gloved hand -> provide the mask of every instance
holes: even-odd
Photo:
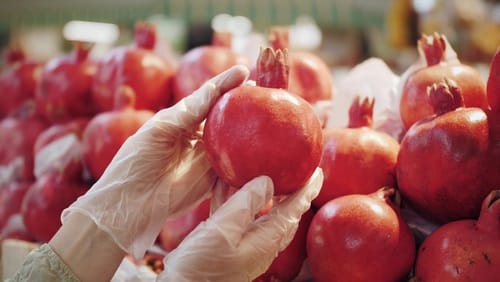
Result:
[[[147,249],[153,244],[166,219],[180,213],[201,201],[215,184],[216,176],[206,158],[201,140],[201,133],[196,131],[219,96],[244,82],[250,73],[245,66],[235,66],[210,80],[192,94],[188,96],[172,107],[159,111],[123,144],[101,177],[86,194],[81,197],[63,212],[61,216],[63,223],[72,212],[79,212],[91,218],[96,224],[98,228],[108,233],[121,248],[138,259],[142,257]]]
[[[300,190],[289,196],[274,206],[271,212],[255,220],[255,215],[266,205],[273,195],[273,184],[270,178],[266,176],[260,176],[249,182],[234,194],[204,222],[200,223],[183,241],[179,246],[164,258],[164,271],[159,274],[157,281],[251,281],[266,271],[278,253],[284,249],[291,241],[297,229],[300,218],[310,207],[310,203],[318,194],[323,182],[322,170],[318,167],[307,184]]]

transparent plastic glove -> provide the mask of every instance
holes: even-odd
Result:
[[[63,224],[71,212],[79,212],[91,218],[99,228],[107,232],[122,249],[139,259],[154,242],[166,219],[182,212],[202,200],[214,185],[216,178],[205,155],[200,133],[198,128],[219,96],[244,82],[248,76],[249,70],[243,66],[235,66],[208,81],[202,87],[173,106],[158,112],[133,135],[129,137],[119,150],[102,176],[85,195],[81,197],[62,213]]]
[[[278,253],[284,249],[291,241],[297,229],[300,218],[310,207],[310,203],[318,194],[323,182],[323,175],[321,169],[317,168],[313,175],[305,186],[279,203],[267,214],[255,220],[255,215],[263,208],[273,195],[273,185],[271,179],[266,176],[260,176],[249,182],[234,194],[208,219],[196,227],[175,250],[168,254],[164,260],[164,270],[158,277],[158,281],[251,281],[266,271]]]

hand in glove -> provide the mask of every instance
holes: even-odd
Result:
[[[203,199],[214,185],[216,178],[205,155],[198,128],[219,96],[244,82],[248,75],[248,69],[243,66],[235,66],[210,80],[199,89],[173,106],[160,111],[148,121],[133,135],[127,139],[101,177],[88,192],[63,212],[62,217],[63,223],[74,211],[91,218],[100,230],[104,231],[125,251],[137,258],[143,257],[144,253],[154,242],[166,219],[191,207]]]
[[[233,195],[208,219],[196,227],[175,250],[168,254],[164,260],[165,269],[158,277],[158,281],[251,281],[264,272],[270,265],[279,252],[283,250],[291,241],[297,229],[300,218],[310,207],[310,203],[318,194],[323,182],[323,175],[321,169],[317,168],[313,175],[305,186],[300,190],[289,196],[275,206],[270,213],[255,220],[255,215],[266,205],[273,195],[273,184],[270,178],[266,176],[257,177],[245,185]]]

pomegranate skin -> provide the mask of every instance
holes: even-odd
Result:
[[[70,181],[67,181],[53,174],[45,174],[30,186],[24,197],[21,208],[22,217],[27,230],[38,242],[48,242],[61,226],[60,216],[63,210],[76,200],[80,196],[84,194],[90,188],[88,184]]]
[[[313,201],[313,205],[319,208],[328,201],[335,198],[349,194],[367,194],[372,193],[384,186],[393,187],[396,185],[396,169],[397,157],[399,150],[399,143],[393,138],[385,133],[379,132],[367,127],[362,127],[358,128],[334,128],[324,130],[323,134],[324,142],[322,158],[320,164],[324,174],[324,180],[322,188],[318,196]]]
[[[413,266],[416,250],[414,238],[408,226],[401,217],[398,210],[390,202],[386,191],[392,190],[379,189],[378,191],[369,195],[347,195],[331,200],[320,208],[314,217],[309,228],[307,242],[307,251],[310,269],[314,281],[320,282],[325,281],[404,281]]]
[[[440,227],[428,236],[419,248],[415,269],[415,275],[418,281],[472,281],[491,282],[498,281],[500,274],[500,269],[499,265],[500,259],[500,189],[490,193],[483,203],[482,210],[478,220],[463,220],[451,222]]]
[[[61,123],[66,122],[78,117],[91,117],[97,112],[91,100],[91,87],[94,76],[97,70],[97,63],[87,56],[91,50],[87,47],[75,45],[73,52],[53,58],[46,63],[43,69],[35,91],[35,97],[39,111],[44,118],[53,123]]]
[[[475,68],[461,64],[454,65],[438,64],[419,70],[409,77],[405,83],[403,89],[400,104],[400,111],[402,120],[405,128],[408,129],[416,122],[422,119],[433,115],[434,113],[432,106],[426,94],[427,88],[433,84],[441,81],[445,78],[453,79],[461,89],[465,106],[470,107],[478,107],[482,109],[488,109],[488,104],[486,94],[486,85],[479,73]]]
[[[90,120],[83,133],[82,140],[82,148],[83,158],[86,165],[94,180],[99,179],[119,149],[128,137],[132,135],[149,119],[155,114],[151,111],[145,110],[136,110],[128,108],[123,110],[119,110],[100,113]]]
[[[480,235],[478,231],[474,220],[463,220],[448,223],[435,231],[427,238],[419,249],[418,258],[416,266],[416,275],[419,281],[473,281],[492,282],[497,281],[500,276],[500,268],[497,263],[500,261],[500,242],[499,238],[490,238]],[[474,279],[474,277],[483,277],[480,279]],[[464,269],[467,269],[467,273],[463,273]]]
[[[420,214],[435,222],[444,223],[455,220],[469,218],[477,218],[482,200],[491,190],[491,185],[485,185],[486,179],[484,171],[490,170],[485,162],[489,149],[489,133],[488,118],[485,112],[477,108],[462,108],[432,117],[418,122],[408,130],[401,143],[396,169],[397,181],[401,194],[406,201]]]
[[[322,152],[322,135],[321,124],[312,107],[307,101],[282,89],[243,85],[231,90],[220,98],[209,113],[206,121],[203,138],[206,145],[207,157],[215,171],[221,178],[232,186],[239,187],[257,176],[264,175],[271,177],[275,187],[275,194],[287,194],[297,190],[305,184],[319,164]]]
[[[193,92],[209,79],[219,74],[229,68],[239,63],[243,62],[243,58],[241,58],[228,47],[207,45],[208,46],[200,46],[189,51],[182,57],[173,80],[173,102],[176,103]]]
[[[273,261],[265,273],[256,278],[253,282],[278,282],[293,281],[299,274],[302,266],[307,256],[306,249],[306,241],[308,229],[314,215],[314,211],[310,209],[303,214],[299,222],[299,225],[294,237],[288,246],[282,251],[278,255]]]
[[[0,93],[2,93],[2,100],[0,104],[0,119],[8,116],[14,112],[26,102],[34,99],[34,95],[36,87],[37,81],[43,68],[43,63],[31,61],[22,61],[14,64],[10,67],[4,69],[0,74]]]
[[[326,64],[320,58],[313,54],[306,52],[290,52],[289,56],[290,74],[288,90],[292,93],[296,93],[310,103],[314,103],[321,100],[330,100],[333,96],[333,82],[331,77],[331,73]]]

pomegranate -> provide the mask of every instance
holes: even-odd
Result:
[[[435,114],[416,123],[410,128],[402,139],[396,167],[397,182],[403,198],[421,215],[437,223],[445,223],[449,221],[468,218],[477,218],[482,200],[492,189],[491,184],[486,183],[487,175],[482,171],[488,171],[489,164],[485,162],[485,158],[489,153],[489,122],[487,114],[479,108],[466,108],[458,85],[452,80],[445,79],[429,88],[429,98]]]
[[[44,67],[35,92],[35,96],[39,110],[46,119],[54,123],[61,122],[65,122],[76,117],[89,117],[95,114],[96,110],[91,101],[91,87],[94,76],[97,70],[97,63],[88,57],[91,47],[80,42],[75,42],[73,52],[53,58],[46,63]]]
[[[221,73],[232,66],[242,63],[246,63],[246,59],[232,51],[231,46],[232,39],[230,33],[222,32],[214,32],[211,45],[201,46],[192,49],[183,55],[179,62],[179,65],[174,80],[174,104],[189,95],[209,79]]]
[[[137,94],[135,108],[156,111],[171,105],[171,85],[176,69],[172,66],[162,57],[152,51],[156,43],[156,29],[153,24],[142,22],[137,22],[135,26],[135,31],[134,35],[135,45],[117,47],[107,54],[99,61],[97,72],[94,79],[92,87],[92,93],[93,101],[97,106],[100,111],[109,111],[113,109],[115,92],[122,86],[129,86]]]
[[[264,273],[254,280],[254,282],[269,282],[292,281],[297,277],[306,258],[306,238],[308,229],[314,215],[312,208],[305,213],[301,217],[298,228],[291,242],[283,251],[279,253],[265,273]]]
[[[26,102],[34,99],[34,94],[37,80],[43,66],[41,62],[26,59],[23,51],[18,48],[11,48],[5,52],[4,57],[5,62],[9,65],[0,73],[0,92],[2,96],[2,101],[0,104],[0,118],[6,117],[19,108]]]
[[[203,135],[208,159],[215,171],[221,178],[232,186],[239,187],[259,175],[268,175],[273,181],[276,195],[292,193],[304,185],[319,164],[322,150],[322,131],[320,122],[311,105],[302,98],[287,91],[288,69],[286,61],[286,51],[264,48],[261,52],[258,60],[257,81],[257,86],[243,85],[229,91],[219,99],[208,114]]]
[[[500,274],[499,264],[500,260],[500,190],[494,190],[484,199],[478,220],[460,220],[451,222],[441,226],[427,237],[419,249],[416,262],[415,275],[418,281],[474,281],[491,282],[498,281]]]
[[[358,95],[352,102],[349,112],[349,123],[347,128],[335,128],[325,129],[323,133],[324,144],[322,158],[320,164],[324,174],[324,180],[322,188],[317,198],[313,200],[313,205],[319,208],[331,199],[350,194],[367,194],[372,193],[384,186],[394,187],[396,183],[396,166],[399,144],[393,137],[385,133],[374,130],[372,126],[374,99],[366,98],[361,100]]]
[[[34,103],[27,103],[18,111],[14,114],[0,121],[0,170],[9,171],[8,179],[0,179],[0,183],[14,181],[34,180],[33,170],[34,162],[34,156],[33,147],[37,137],[43,131],[49,126],[46,122],[37,115]]]
[[[80,196],[84,194],[90,187],[90,185],[82,183],[66,180],[62,177],[55,174],[45,174],[36,180],[36,181],[28,190],[22,202],[21,212],[25,226],[31,235],[39,242],[48,242],[61,225],[60,216],[63,210],[76,200]]]
[[[32,182],[11,182],[0,187],[0,231],[3,228],[9,219],[13,214],[20,213],[22,201],[29,187],[31,186]]]
[[[46,173],[55,173],[63,175],[65,179],[71,179],[77,181],[91,181],[88,171],[84,168],[83,162],[82,143],[82,138],[83,132],[90,120],[86,118],[78,118],[67,122],[53,125],[40,133],[34,145],[35,162],[34,173],[37,178]]]
[[[404,82],[400,103],[400,112],[404,127],[407,129],[417,121],[434,114],[433,107],[426,94],[426,89],[434,83],[440,82],[445,78],[455,80],[462,92],[464,105],[468,107],[478,107],[484,109],[488,108],[485,83],[479,73],[475,68],[461,63],[457,60],[453,61],[446,60],[446,52],[453,51],[446,49],[451,48],[444,35],[436,33],[431,36],[423,35],[418,41],[418,49],[421,57],[425,59],[426,66],[415,71],[408,76]]]
[[[11,215],[3,228],[0,233],[0,240],[10,239],[14,239],[31,242],[35,242],[35,240],[29,232],[26,227],[23,220],[21,213],[18,213]]]
[[[39,134],[34,145],[34,150],[35,154],[39,152],[44,147],[54,141],[68,134],[75,134],[78,139],[81,139],[83,132],[89,121],[89,118],[80,117],[82,118],[77,118],[64,123],[54,124],[49,127],[45,130]]]
[[[414,262],[416,250],[415,242],[409,227],[402,218],[398,209],[391,201],[391,197],[395,196],[396,190],[392,188],[382,188],[369,195],[355,194],[343,196],[329,201],[318,210],[311,223],[307,236],[307,249],[310,271],[315,281],[403,281],[409,274]]]
[[[146,121],[154,115],[154,112],[147,110],[136,110],[134,107],[136,97],[131,87],[121,86],[116,93],[116,101],[115,110],[101,113],[92,118],[83,132],[82,147],[84,162],[88,168],[92,177],[96,180],[100,177],[118,150],[128,137],[135,133]]]
[[[159,240],[160,244],[165,251],[169,252],[176,248],[185,237],[200,223],[208,218],[210,214],[210,197],[199,204],[199,205],[192,210],[176,218],[167,221],[162,228],[159,235]]]
[[[493,57],[491,61],[489,74],[487,82],[487,96],[489,104],[492,110],[496,111],[500,111],[500,47]]]
[[[304,51],[296,51],[294,52],[289,52],[289,73],[290,77],[289,79],[288,90],[292,93],[299,95],[307,101],[313,103],[322,100],[330,100],[333,96],[333,80],[330,69],[326,63],[319,57],[313,53]],[[274,27],[270,29],[269,39],[273,49],[279,49],[283,50],[289,48],[289,32],[288,28],[280,27]]]

